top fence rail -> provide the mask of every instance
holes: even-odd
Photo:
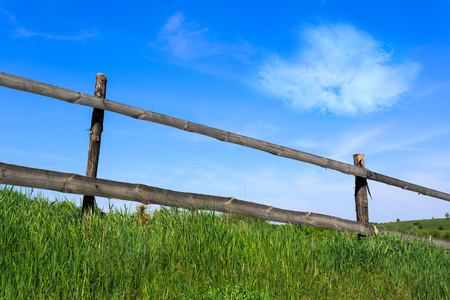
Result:
[[[371,171],[365,168],[359,167],[338,161],[275,144],[214,128],[146,110],[124,104],[59,87],[5,73],[0,72],[0,86],[6,87],[53,98],[75,104],[82,105],[105,110],[132,117],[138,119],[169,126],[183,130],[209,136],[225,142],[232,143],[252,148],[270,153],[274,155],[288,158],[308,163],[329,169],[383,183],[421,194],[440,199],[450,202],[450,194],[439,191],[411,183]]]

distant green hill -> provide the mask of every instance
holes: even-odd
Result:
[[[430,236],[447,239],[450,239],[450,218],[443,218],[441,219],[433,219],[413,220],[383,223],[376,224],[377,226],[404,231],[415,233],[427,236]]]

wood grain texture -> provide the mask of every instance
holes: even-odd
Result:
[[[236,144],[264,151],[275,155],[292,159],[316,165],[325,168],[336,170],[341,172],[398,187],[450,202],[450,194],[439,191],[411,183],[374,172],[364,168],[308,153],[267,142],[195,123],[146,110],[120,103],[96,97],[70,90],[0,72],[0,85],[11,88],[50,97],[71,103],[92,107],[109,111],[132,117],[138,119],[166,125],[183,130],[200,134],[212,137],[222,141]]]

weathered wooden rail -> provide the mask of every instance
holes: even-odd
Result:
[[[45,189],[68,193],[86,195],[87,204],[83,200],[83,208],[91,206],[94,196],[112,198],[191,209],[205,209],[256,217],[264,220],[349,231],[365,235],[375,234],[379,231],[391,231],[384,229],[378,229],[373,225],[368,224],[367,197],[366,193],[367,179],[376,181],[450,202],[450,194],[428,188],[371,171],[365,168],[363,155],[355,155],[353,165],[237,134],[157,113],[105,99],[106,86],[96,88],[95,96],[89,95],[55,86],[0,72],[0,86],[28,92],[94,108],[89,153],[89,158],[86,176],[18,166],[0,162],[0,184],[5,184]],[[355,176],[356,180],[355,196],[357,203],[357,222],[315,213],[286,210],[256,203],[239,200],[232,197],[224,197],[172,191],[138,184],[131,184],[95,178],[100,148],[101,123],[104,110],[121,114],[142,120],[153,122],[212,137],[222,141],[236,144],[256,149],[280,156],[335,170]],[[420,237],[450,250],[450,240]],[[408,233],[398,232],[409,238],[414,237]],[[106,85],[106,76],[102,79]],[[95,116],[100,112],[101,116]]]

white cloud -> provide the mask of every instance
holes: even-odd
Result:
[[[263,64],[259,72],[258,84],[267,92],[290,103],[293,107],[303,110],[316,110],[338,114],[354,115],[354,114],[375,112],[391,106],[400,100],[401,96],[410,89],[412,81],[416,78],[419,70],[419,64],[414,62],[394,63],[390,53],[383,48],[381,43],[375,40],[369,35],[350,25],[340,24],[327,26],[309,27],[304,32],[304,40],[306,47],[300,50],[295,58],[288,60],[275,55]]]

